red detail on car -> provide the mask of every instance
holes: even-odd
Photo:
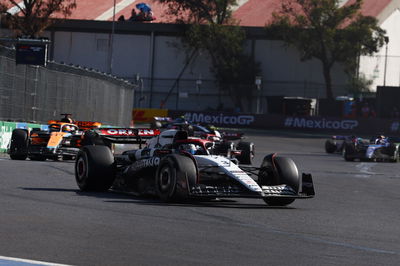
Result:
[[[103,128],[105,129],[100,129],[101,135],[118,136],[136,136],[149,137],[156,136],[160,134],[160,130],[156,129],[141,129],[123,128]]]

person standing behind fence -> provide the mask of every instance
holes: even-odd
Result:
[[[129,21],[137,21],[138,17],[138,16],[136,12],[135,8],[133,8],[131,12],[131,18],[130,16]]]
[[[142,10],[144,9],[141,9],[137,16],[137,21],[145,21],[146,19],[146,13]]]
[[[370,113],[370,108],[368,104],[369,103],[364,103],[363,108],[362,106],[361,111],[362,117],[366,117],[365,118],[369,117]]]

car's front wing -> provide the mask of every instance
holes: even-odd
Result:
[[[215,185],[211,186],[209,185],[197,184],[191,187],[189,193],[190,197],[232,197],[267,198],[280,197],[301,199],[302,198],[311,198],[315,196],[315,193],[311,174],[306,174],[302,173],[302,186],[300,192],[298,193],[292,188],[285,184],[278,185],[272,186],[261,186],[262,191],[261,193],[248,190],[242,186],[238,185],[229,185],[221,186]]]

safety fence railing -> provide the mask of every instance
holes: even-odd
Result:
[[[111,125],[128,126],[131,119],[131,112],[134,102],[134,90],[137,86],[124,80],[77,66],[66,65],[53,62],[49,62],[46,67],[26,65],[16,65],[14,58],[14,50],[0,46],[0,120],[7,121],[19,121],[39,123],[45,123],[49,120],[60,118],[60,113],[71,113],[75,119],[97,121]]]
[[[234,110],[236,106],[235,99],[232,93],[226,90],[219,90],[215,80],[211,80],[181,79],[179,80],[163,78],[148,78],[144,77],[139,80],[135,98],[135,107],[140,108],[164,108],[178,110],[192,110],[196,111],[215,110]],[[258,90],[255,84],[242,84],[239,91],[242,104],[245,112],[254,113],[267,113],[267,97],[273,96],[300,97],[319,99],[326,98],[325,84],[314,82],[297,82],[283,81],[263,80],[262,84]],[[335,84],[333,90],[336,96],[348,94],[348,90],[347,85],[339,85]],[[228,87],[228,84],[220,87]]]

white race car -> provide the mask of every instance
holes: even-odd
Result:
[[[187,131],[175,130],[168,130],[161,133],[157,130],[137,129],[98,129],[94,131],[98,138],[106,143],[135,143],[140,146],[136,149],[128,150],[119,155],[111,153],[110,145],[87,145],[78,153],[75,165],[76,182],[82,191],[105,191],[110,189],[120,191],[131,192],[137,195],[155,195],[164,201],[177,201],[200,198],[207,198],[211,199],[227,197],[237,197],[262,198],[268,205],[277,206],[285,206],[300,198],[312,198],[315,194],[311,174],[304,174],[300,176],[296,165],[290,158],[282,157],[272,154],[266,155],[260,167],[243,167],[238,165],[236,160],[225,156],[211,155],[213,142],[198,138],[188,137]],[[144,137],[152,137],[145,142]]]

